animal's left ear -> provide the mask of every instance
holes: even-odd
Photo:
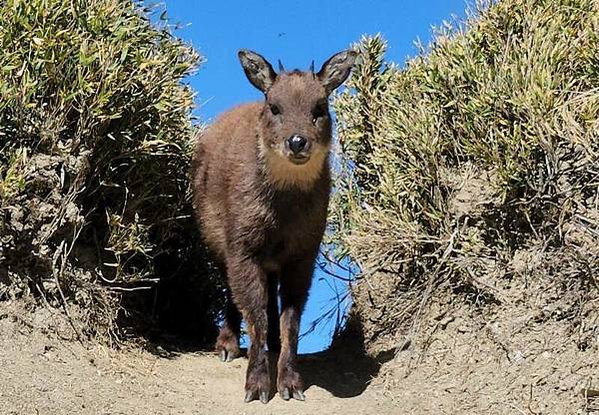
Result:
[[[346,80],[349,75],[357,57],[357,52],[350,50],[345,50],[334,55],[325,62],[317,75],[326,90],[327,94],[329,94]]]

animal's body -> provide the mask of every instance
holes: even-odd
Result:
[[[222,360],[231,360],[239,355],[239,337],[241,316],[246,320],[251,342],[246,383],[246,402],[257,398],[266,403],[270,393],[270,371],[266,350],[278,353],[277,389],[284,399],[294,398],[303,400],[303,383],[296,366],[299,321],[311,282],[314,264],[325,228],[330,189],[330,172],[328,158],[331,140],[331,122],[328,110],[327,96],[347,78],[355,58],[354,52],[342,52],[329,59],[318,73],[281,70],[278,76],[264,57],[249,51],[240,51],[239,56],[249,81],[265,93],[265,101],[240,106],[225,113],[200,136],[196,150],[193,183],[195,208],[204,240],[227,279],[230,292],[225,318],[216,346]]]

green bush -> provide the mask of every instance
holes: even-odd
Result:
[[[192,123],[193,92],[181,81],[195,70],[201,59],[193,49],[173,36],[166,23],[153,23],[151,11],[130,0],[30,0],[6,0],[0,9],[0,286],[0,298],[14,297],[28,291],[65,306],[67,302],[80,305],[88,332],[118,336],[118,317],[135,317],[140,310],[156,312],[156,299],[161,297],[160,284],[189,276],[197,288],[198,314],[207,330],[213,325],[218,294],[195,234],[189,191],[190,146],[196,129]],[[122,293],[147,295],[124,297]]]
[[[348,158],[334,202],[333,214],[339,242],[362,267],[363,280],[356,289],[356,309],[361,316],[368,341],[387,336],[395,339],[409,327],[416,328],[433,294],[442,292],[480,305],[501,302],[500,289],[509,279],[524,275],[516,260],[534,251],[533,279],[559,286],[564,299],[572,292],[571,309],[583,310],[589,299],[597,297],[599,262],[599,33],[599,9],[593,0],[503,0],[478,9],[464,25],[448,25],[437,31],[429,51],[423,51],[403,68],[383,62],[386,45],[381,36],[366,37],[356,46],[362,56],[346,92],[337,97],[335,104],[339,125],[339,138],[344,155]]]

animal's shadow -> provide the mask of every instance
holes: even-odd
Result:
[[[336,339],[328,350],[316,353],[300,354],[298,358],[298,368],[303,378],[306,391],[315,386],[326,390],[336,397],[341,398],[350,398],[362,394],[369,384],[371,380],[377,376],[382,365],[394,357],[395,349],[386,350],[373,357],[365,353],[363,332],[360,322],[353,318],[345,331]],[[183,353],[192,353],[198,351],[198,347],[192,343],[178,341],[177,337],[164,337],[159,341],[154,341],[147,344],[147,349],[154,354],[167,359],[175,359]],[[273,388],[271,396],[275,394],[276,376],[276,365],[277,355],[269,354],[273,377],[272,382]],[[246,350],[242,348],[242,359],[246,359]],[[210,351],[209,347],[200,347],[199,350]],[[218,359],[215,353],[213,359]]]
[[[374,357],[356,355],[352,356],[347,354],[340,355],[330,351],[312,354],[307,354],[300,356],[300,372],[302,373],[307,390],[314,385],[326,390],[336,397],[345,398],[358,396],[365,390],[369,383],[378,373],[382,364],[392,359],[394,352],[390,350],[378,354]]]
[[[382,365],[392,359],[395,354],[395,349],[386,350],[370,357],[365,351],[362,327],[358,320],[352,319],[346,330],[336,339],[328,350],[318,353],[299,355],[299,369],[305,382],[306,390],[313,386],[317,386],[326,390],[336,397],[347,398],[360,395],[367,387],[372,379],[377,376]]]

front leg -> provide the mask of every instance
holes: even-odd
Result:
[[[227,271],[233,299],[246,321],[251,342],[248,355],[249,360],[246,374],[245,397],[245,402],[250,402],[258,397],[262,403],[268,403],[270,392],[270,379],[268,361],[266,350],[267,328],[268,281],[265,272],[256,260],[250,257],[241,257],[228,260]]]
[[[278,361],[277,388],[280,395],[284,400],[288,400],[292,397],[298,400],[304,400],[304,386],[302,378],[297,369],[297,354],[298,338],[301,315],[305,304],[311,283],[314,261],[310,259],[290,264],[284,269],[280,283],[281,303],[282,309],[280,321],[281,343],[281,350]]]

